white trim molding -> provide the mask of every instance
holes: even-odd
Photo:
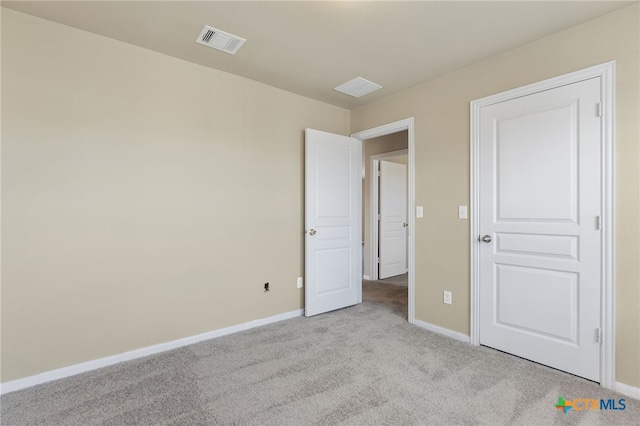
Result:
[[[620,393],[635,399],[640,400],[640,387],[636,387],[622,383],[616,381],[614,390]]]
[[[68,377],[127,361],[159,353],[246,330],[293,318],[302,316],[304,312],[303,308],[288,312],[212,331],[134,350],[54,370],[0,384],[0,395],[16,391],[40,384]]]
[[[601,81],[602,117],[602,133],[601,194],[602,227],[601,240],[602,247],[601,262],[602,267],[601,278],[601,319],[602,339],[600,359],[600,385],[609,389],[618,389],[615,379],[615,246],[614,238],[615,234],[614,212],[615,202],[615,133],[614,129],[615,87],[615,60],[557,77],[476,100],[470,102],[470,146],[471,156],[470,160],[471,216],[470,230],[471,312],[470,318],[471,344],[480,345],[479,308],[479,250],[477,238],[479,234],[479,172],[479,116],[482,107],[585,80],[599,77]]]
[[[445,328],[426,322],[419,320],[415,320],[414,325],[438,334],[440,334],[459,341],[466,343],[470,343],[470,336],[462,333],[458,332]]]
[[[415,200],[415,139],[414,118],[410,117],[402,120],[354,133],[351,136],[358,139],[363,140],[384,136],[406,130],[408,133],[408,202],[408,220],[409,226],[408,239],[408,300],[408,321],[415,325],[414,292],[414,278],[415,236]]]

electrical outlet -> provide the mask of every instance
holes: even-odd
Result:
[[[302,277],[298,277],[297,280],[297,288],[302,288],[303,286],[303,279]]]
[[[267,292],[270,290],[269,286],[269,282],[266,282],[264,285],[264,291]]]
[[[452,293],[449,291],[444,291],[444,298],[443,302],[446,304],[452,304]]]

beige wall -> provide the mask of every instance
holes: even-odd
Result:
[[[424,219],[416,219],[416,275],[415,286],[416,314],[418,319],[465,334],[469,334],[469,222],[457,220],[457,206],[469,204],[469,102],[475,99],[612,60],[617,62],[616,120],[617,178],[616,204],[617,344],[616,352],[617,381],[636,387],[640,386],[640,191],[639,109],[640,75],[639,15],[638,4],[504,54],[446,75],[412,89],[353,110],[351,120],[351,131],[355,132],[409,117],[415,117],[415,187],[416,205],[425,205]],[[442,303],[443,289],[453,290],[455,304],[447,306]]]
[[[364,275],[371,277],[371,248],[370,244],[371,208],[370,204],[371,200],[371,181],[370,177],[371,173],[370,168],[371,156],[383,153],[406,149],[408,146],[408,131],[400,131],[392,134],[370,139],[364,141],[363,146],[363,160],[365,168],[365,176],[363,180],[363,233],[364,247],[363,251],[364,255]]]
[[[303,308],[303,291],[296,288],[296,277],[303,275],[303,130],[307,127],[348,135],[349,111],[150,51],[8,10],[2,9],[2,382],[70,365]],[[269,293],[262,291],[266,280],[272,285]]]

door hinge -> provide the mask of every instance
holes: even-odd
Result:
[[[381,171],[379,170],[376,171],[376,176],[379,177],[381,177]]]
[[[601,216],[596,216],[596,226],[597,230],[601,230],[602,225]]]
[[[602,103],[597,103],[597,117],[602,117],[603,115],[603,107]]]
[[[600,328],[597,328],[596,331],[596,339],[597,343],[602,343],[602,333]]]
[[[381,216],[379,213],[377,216],[377,220],[381,220]]]

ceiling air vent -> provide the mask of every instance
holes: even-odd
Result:
[[[222,51],[231,54],[235,54],[246,41],[246,40],[242,38],[217,29],[209,26],[205,25],[199,36],[196,40],[196,42]]]
[[[357,77],[335,88],[334,90],[338,91],[357,98],[365,95],[383,87],[361,77]]]

